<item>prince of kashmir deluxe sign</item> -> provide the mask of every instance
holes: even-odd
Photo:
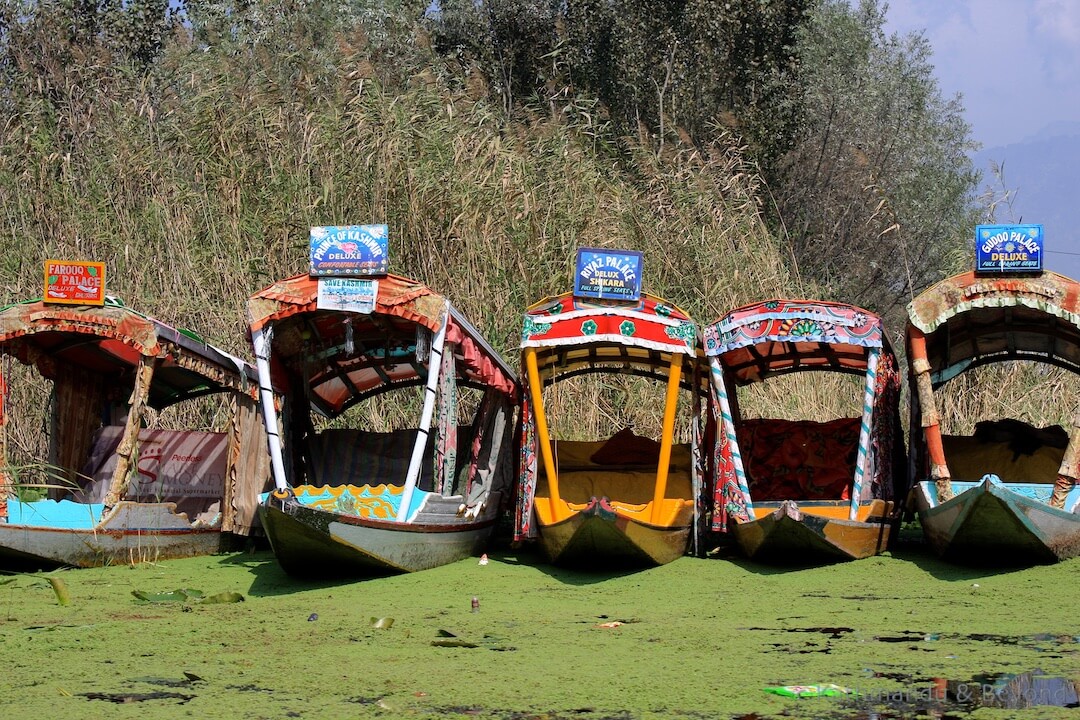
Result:
[[[641,294],[642,253],[633,251],[613,251],[597,249],[581,248],[577,253],[574,294],[578,298],[591,298],[611,300],[637,301]]]
[[[1024,224],[1020,225],[979,225],[976,229],[976,273],[1024,273],[1041,272],[1043,268],[1043,226],[1039,224]]]
[[[312,227],[310,231],[310,277],[365,277],[385,275],[388,271],[388,226],[384,224],[378,225],[332,226]]]

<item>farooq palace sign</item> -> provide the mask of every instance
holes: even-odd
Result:
[[[976,273],[1037,273],[1043,271],[1043,226],[1039,224],[1022,224],[1020,225],[980,225],[976,227]]]

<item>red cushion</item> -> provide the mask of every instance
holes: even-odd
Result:
[[[598,450],[592,454],[590,459],[594,463],[602,465],[655,465],[659,462],[660,443],[648,438],[635,435],[631,428],[625,428],[614,435]]]

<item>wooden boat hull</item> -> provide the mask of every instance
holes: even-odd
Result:
[[[291,496],[282,500],[271,496],[259,508],[262,523],[276,557],[284,570],[291,575],[306,577],[353,577],[378,576],[419,571],[458,561],[480,552],[490,536],[496,521],[494,513],[483,514],[474,520],[443,524],[427,523],[401,523],[357,517],[305,506]]]
[[[595,569],[626,567],[656,566],[671,562],[687,552],[691,526],[657,526],[641,522],[620,513],[609,505],[605,499],[593,498],[586,508],[559,522],[549,524],[539,523],[541,544],[550,561],[554,564]]]
[[[935,503],[928,482],[919,483],[914,490],[914,502],[927,540],[941,557],[953,562],[980,565],[1020,565],[1043,564],[1080,556],[1080,515],[1064,511],[1010,490],[1006,485],[985,480],[979,484],[958,494],[942,504]]]
[[[782,501],[774,511],[748,522],[735,523],[734,535],[743,552],[753,560],[771,563],[800,565],[821,564],[867,558],[884,551],[888,544],[894,523],[888,516],[868,517],[866,521],[855,521],[815,515],[802,511],[796,501]]]
[[[172,503],[142,503],[123,501],[94,528],[78,529],[25,524],[0,523],[0,567],[7,569],[31,569],[63,566],[78,567],[93,567],[189,557],[211,554],[222,550],[223,534],[218,528],[193,527],[184,516],[176,515]]]

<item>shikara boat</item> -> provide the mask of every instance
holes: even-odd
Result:
[[[368,306],[344,310],[319,295],[323,280],[303,275],[279,281],[249,298],[250,328],[264,394],[263,415],[268,428],[276,488],[259,507],[263,525],[279,563],[289,574],[312,576],[369,576],[422,570],[457,561],[480,551],[490,537],[513,479],[513,427],[519,388],[516,376],[479,333],[448,300],[417,281],[390,274],[376,279]],[[394,392],[411,426],[379,430],[371,428],[378,412],[392,413],[388,393]],[[281,423],[272,401],[271,386],[284,395]],[[476,392],[459,398],[462,386]]]
[[[525,392],[522,413],[522,459],[516,537],[520,539],[537,537],[552,563],[598,569],[625,566],[652,566],[668,563],[688,552],[698,516],[698,500],[704,480],[698,447],[704,434],[701,397],[707,398],[707,380],[701,373],[699,330],[685,312],[657,297],[643,293],[638,301],[627,303],[582,299],[568,293],[536,303],[526,310],[521,346]],[[625,428],[601,441],[575,441],[551,438],[542,389],[570,377],[596,373],[611,373],[641,376],[667,385],[659,441]],[[689,389],[691,442],[676,443],[676,424],[680,393]]]
[[[912,381],[911,406],[911,467],[915,479],[911,498],[928,542],[944,558],[961,563],[1015,565],[1047,563],[1080,555],[1080,488],[1076,488],[1080,450],[1080,415],[1068,431],[1056,425],[1039,429],[1013,418],[976,422],[971,436],[943,434],[935,391],[967,370],[1000,362],[1033,361],[1080,374],[1080,283],[1049,271],[1026,277],[988,277],[969,272],[939,282],[910,302],[907,335]]]
[[[905,476],[903,438],[899,418],[900,375],[880,318],[861,308],[834,302],[771,300],[738,308],[704,329],[704,342],[711,369],[714,405],[721,421],[713,506],[713,530],[732,532],[742,551],[752,559],[783,564],[815,564],[864,558],[884,551],[898,517]],[[809,371],[853,374],[864,378],[861,413],[828,421],[742,418],[736,389],[783,375]]]
[[[41,422],[11,415],[13,409],[5,400],[0,421],[0,567],[94,566],[209,554],[232,546],[235,536],[250,535],[257,518],[258,495],[269,486],[270,468],[266,437],[258,410],[258,383],[254,368],[185,330],[176,329],[137,312],[110,298],[103,306],[46,304],[41,301],[24,302],[0,309],[0,357],[4,358],[2,390],[5,399],[22,390],[15,383],[52,385],[40,457],[16,457],[8,441],[17,422]],[[218,431],[207,431],[215,413],[223,413]],[[173,420],[169,425],[186,429],[164,429],[163,418]],[[13,360],[27,367],[16,374]],[[29,499],[47,490],[47,497]]]

